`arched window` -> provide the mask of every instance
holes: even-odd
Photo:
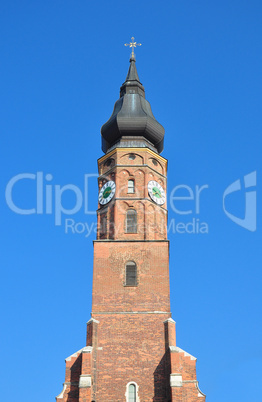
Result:
[[[106,234],[107,230],[107,218],[106,214],[102,214],[100,218],[100,233],[102,234]]]
[[[137,267],[135,262],[131,261],[128,261],[126,265],[126,280],[125,282],[126,286],[137,286]]]
[[[133,382],[129,382],[126,386],[126,392],[125,394],[126,398],[126,402],[139,402],[138,391],[139,387],[138,386],[135,382],[131,381]]]
[[[130,384],[128,388],[128,402],[136,402],[136,388],[135,384]]]
[[[136,210],[132,209],[128,209],[126,215],[126,233],[137,233],[137,215]]]
[[[134,180],[128,180],[128,193],[135,193],[135,185]]]

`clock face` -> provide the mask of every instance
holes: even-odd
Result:
[[[108,182],[104,184],[99,193],[99,203],[102,205],[104,205],[108,203],[113,197],[115,193],[115,187],[116,189],[115,182],[113,181],[108,181]]]
[[[166,197],[165,192],[162,187],[158,182],[154,181],[149,181],[148,186],[148,191],[149,195],[154,202],[159,205],[163,205],[165,203]]]

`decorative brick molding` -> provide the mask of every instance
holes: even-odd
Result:
[[[196,381],[196,387],[198,391],[198,397],[202,397],[206,398],[206,395],[200,390],[198,381]]]
[[[67,388],[67,384],[65,382],[63,385],[63,389],[62,391],[56,398],[57,401],[65,399],[64,398],[64,394]]]

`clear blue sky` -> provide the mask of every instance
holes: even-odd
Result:
[[[177,345],[197,357],[197,374],[201,390],[206,393],[208,402],[259,402],[262,394],[261,297],[261,218],[262,214],[261,187],[262,80],[261,75],[262,49],[262,5],[260,1],[141,1],[71,1],[67,0],[23,1],[15,0],[1,3],[0,21],[1,53],[0,71],[1,189],[1,329],[1,400],[13,402],[52,402],[62,389],[65,368],[64,359],[85,345],[85,324],[90,317],[91,303],[93,246],[94,235],[65,233],[65,215],[60,226],[55,226],[54,214],[19,215],[10,210],[5,201],[5,189],[10,179],[18,174],[43,172],[54,178],[44,184],[64,186],[71,183],[83,190],[84,175],[97,172],[96,160],[101,156],[100,128],[109,117],[127,73],[130,50],[122,45],[133,37],[143,45],[136,51],[138,73],[155,116],[166,129],[164,155],[168,160],[168,197],[175,186],[182,184],[192,187],[208,185],[201,195],[200,214],[196,215],[193,203],[178,201],[180,210],[192,209],[192,215],[179,215],[173,211],[169,201],[169,222],[184,223],[197,219],[208,224],[208,234],[170,232],[170,276],[172,313],[177,325]],[[229,212],[243,219],[245,214],[245,195],[242,178],[253,171],[257,171],[257,230],[252,232],[234,223],[223,211],[223,193],[230,184],[241,179],[242,189],[227,198],[226,207]],[[35,208],[35,184],[33,180],[22,180],[14,186],[13,199],[21,208]],[[94,177],[89,184],[89,208],[95,210],[97,205],[97,189]],[[86,215],[83,209],[69,218],[92,226],[96,215]],[[71,209],[75,199],[69,195],[64,197],[64,206]]]

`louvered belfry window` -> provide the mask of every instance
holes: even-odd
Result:
[[[137,214],[135,210],[133,209],[129,209],[126,214],[126,233],[137,233]]]
[[[136,286],[137,284],[137,270],[136,263],[132,261],[128,261],[126,265],[126,286]]]

